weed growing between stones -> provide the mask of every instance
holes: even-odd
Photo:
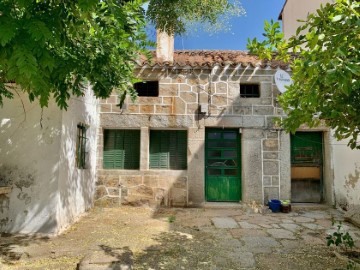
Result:
[[[334,251],[336,256],[340,259],[347,260],[347,265],[346,269],[353,270],[360,269],[360,252],[353,249],[355,245],[354,241],[352,237],[349,232],[344,230],[343,226],[341,221],[337,221],[337,230],[331,234],[326,237],[327,241],[327,246],[331,246],[334,245],[340,249],[339,253]],[[336,223],[336,221],[332,220],[333,227]]]

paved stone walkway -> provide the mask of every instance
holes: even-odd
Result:
[[[77,269],[85,270],[98,269],[255,269],[335,269],[339,267],[347,267],[345,263],[334,256],[332,248],[327,247],[325,237],[337,229],[332,224],[332,220],[341,221],[344,230],[349,231],[356,245],[360,249],[360,229],[349,223],[343,221],[343,214],[337,210],[321,206],[311,207],[295,206],[291,213],[272,213],[267,210],[258,215],[245,207],[237,208],[158,209],[124,207],[116,209],[95,209],[62,235],[54,238],[43,238],[20,236],[9,236],[3,235],[0,239],[0,269]]]

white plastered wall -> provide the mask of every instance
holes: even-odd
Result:
[[[29,103],[27,96],[18,89],[13,100],[4,100],[4,106],[0,110],[0,186],[12,186],[11,194],[0,195],[0,231],[8,232],[57,234],[92,206],[95,181],[96,147],[96,135],[98,123],[97,104],[96,100],[92,97],[90,89],[87,89],[85,96],[80,98],[70,98],[68,111],[61,111],[51,99],[48,107],[41,110],[38,102]],[[87,134],[89,139],[87,147],[88,155],[86,170],[77,169],[75,162],[77,127],[78,122],[90,125]]]

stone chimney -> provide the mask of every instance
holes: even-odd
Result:
[[[174,35],[170,35],[168,34],[164,31],[157,30],[157,38],[156,53],[157,61],[162,62],[173,62],[174,48]]]

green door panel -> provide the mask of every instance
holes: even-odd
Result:
[[[241,166],[240,135],[237,129],[212,129],[206,129],[205,152],[205,193],[207,201],[221,201],[228,202],[241,200]]]

